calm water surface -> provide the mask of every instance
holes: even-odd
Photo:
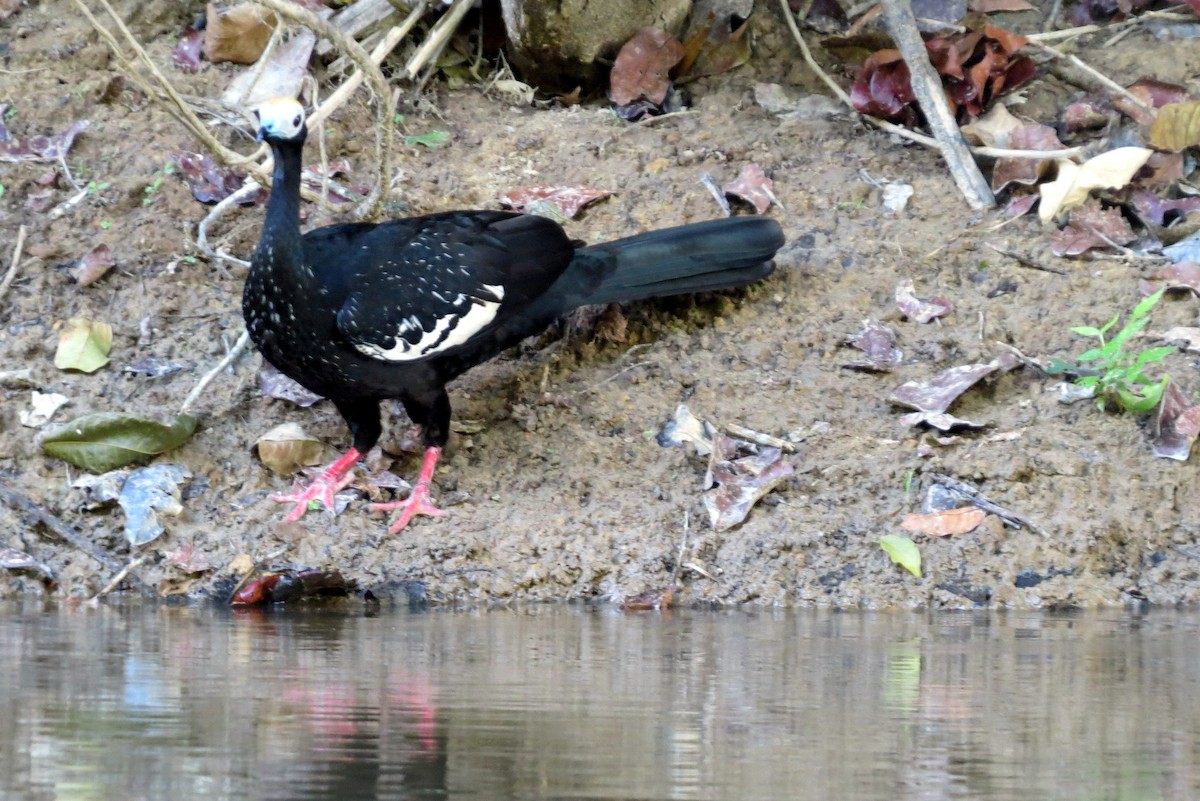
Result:
[[[436,799],[810,799],[889,801],[893,799],[1069,799],[1092,800],[1200,799],[1200,614],[1173,612],[1062,615],[861,613],[740,611],[625,614],[613,610],[549,607],[480,613],[386,611],[376,616],[308,610],[242,614],[194,608],[78,608],[0,605],[0,798],[73,800]]]

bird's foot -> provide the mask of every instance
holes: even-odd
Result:
[[[299,521],[310,508],[314,500],[326,509],[334,509],[334,495],[352,480],[351,471],[355,464],[362,458],[362,454],[353,448],[323,472],[306,488],[295,487],[292,493],[284,495],[271,495],[272,501],[297,504],[284,519],[289,522]]]
[[[388,530],[390,534],[397,533],[407,526],[413,517],[420,515],[435,517],[447,516],[448,512],[433,505],[430,499],[428,485],[419,483],[413,489],[408,498],[400,501],[371,504],[371,509],[385,511],[400,509],[400,513],[392,523]]]
[[[448,512],[433,505],[429,495],[429,487],[441,451],[441,447],[429,447],[426,451],[418,480],[408,497],[401,501],[371,504],[371,510],[388,510],[401,509],[400,513],[389,528],[389,533],[394,534],[403,529],[414,516],[421,515],[436,517],[446,516]]]

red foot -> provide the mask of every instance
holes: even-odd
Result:
[[[299,521],[309,509],[311,501],[317,501],[327,509],[334,509],[334,494],[349,483],[351,479],[351,470],[364,455],[352,448],[335,462],[312,482],[306,489],[295,488],[292,493],[285,495],[272,495],[271,500],[278,502],[289,502],[297,504],[284,519],[290,522]]]
[[[371,504],[372,510],[386,510],[401,509],[400,514],[389,528],[389,533],[397,533],[405,527],[414,516],[421,515],[436,517],[446,516],[448,512],[434,506],[430,500],[429,487],[441,451],[440,447],[430,447],[426,451],[420,475],[408,498],[395,502]]]

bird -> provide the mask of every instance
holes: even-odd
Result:
[[[416,484],[405,499],[373,506],[396,513],[388,533],[402,531],[416,515],[439,517],[447,513],[432,502],[430,485],[450,432],[451,406],[446,386],[454,378],[550,326],[557,319],[579,307],[730,288],[758,282],[770,274],[785,237],[778,222],[766,217],[738,216],[656,230],[592,246],[578,246],[555,221],[542,216],[497,210],[460,210],[387,220],[333,224],[300,233],[301,156],[307,133],[305,107],[294,98],[274,98],[255,109],[258,140],[267,142],[273,156],[272,183],[259,240],[252,256],[242,295],[243,314],[249,335],[264,359],[307,389],[332,401],[349,429],[352,447],[307,485],[271,499],[295,504],[285,519],[299,521],[314,501],[331,510],[336,492],[350,482],[353,469],[381,437],[380,402],[396,398],[423,433],[424,456]]]

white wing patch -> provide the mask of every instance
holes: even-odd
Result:
[[[416,343],[411,343],[402,336],[409,331],[421,329],[420,322],[416,316],[405,318],[398,327],[393,347],[386,349],[370,343],[355,342],[356,349],[368,356],[389,361],[400,362],[415,360],[461,345],[489,324],[495,317],[500,307],[504,294],[502,285],[482,285],[497,300],[485,300],[475,297],[469,298],[470,307],[466,314],[450,313],[437,320],[430,331],[424,333]],[[469,299],[460,296],[461,301]]]

